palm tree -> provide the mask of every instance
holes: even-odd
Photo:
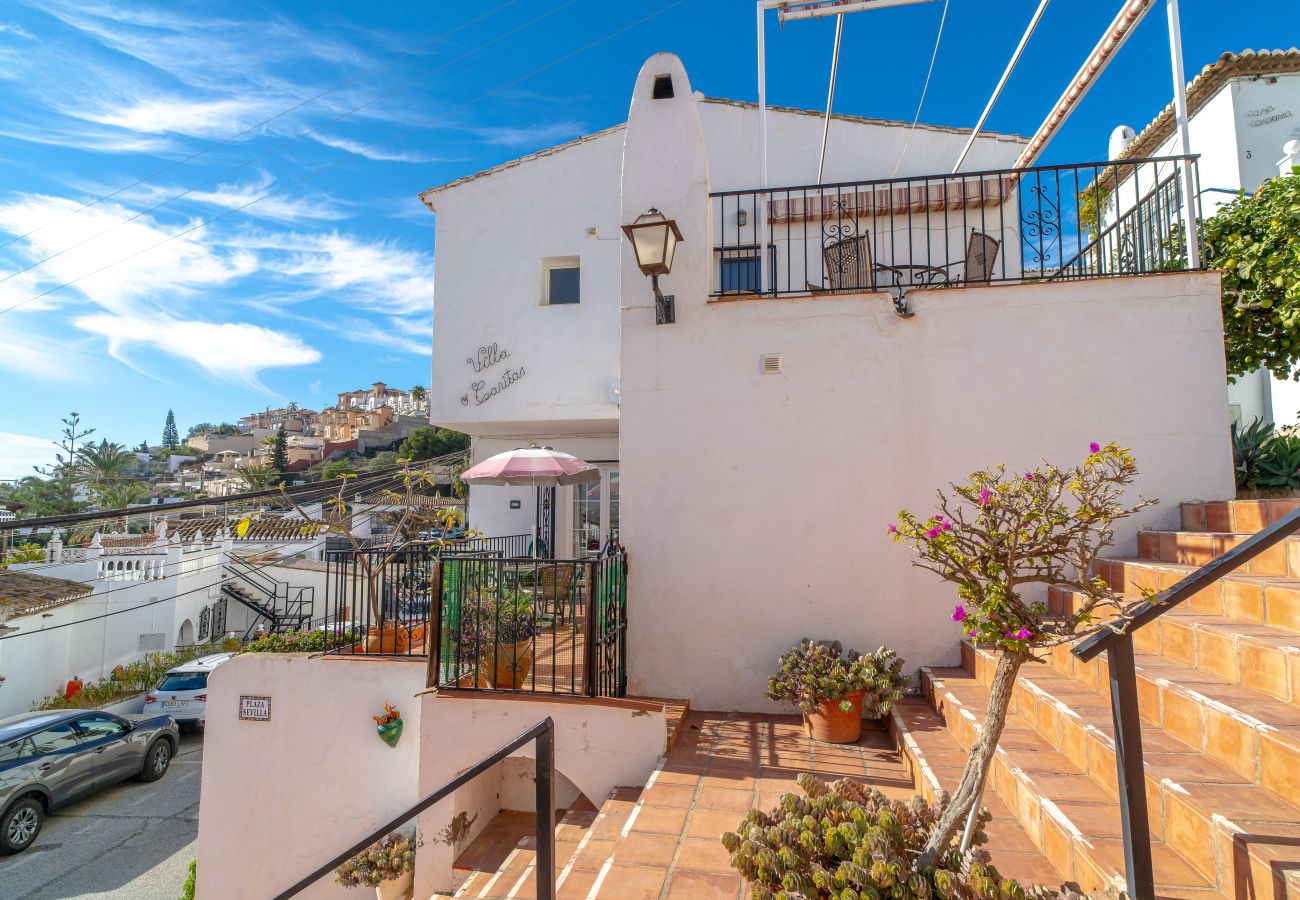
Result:
[[[409,394],[410,398],[414,403],[418,404],[424,401],[427,396],[427,391],[423,386],[417,384],[410,389]]]
[[[78,451],[77,474],[79,482],[99,488],[113,486],[125,480],[127,473],[136,463],[136,457],[122,445],[102,440],[97,444],[91,443]]]
[[[97,498],[101,507],[105,509],[114,509],[125,508],[149,495],[149,487],[140,481],[127,481],[119,484],[105,485],[97,489]]]
[[[238,473],[245,485],[245,489],[251,491],[273,488],[280,483],[280,474],[268,466],[254,466],[239,469]]]

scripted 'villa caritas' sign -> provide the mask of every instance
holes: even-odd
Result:
[[[501,364],[500,368],[487,377],[472,382],[467,393],[461,395],[460,401],[463,406],[474,405],[481,405],[522,379],[525,374],[525,367],[512,368],[504,363],[511,355],[508,350],[499,347],[496,342],[488,345],[480,346],[475,354],[466,358],[466,362],[476,374],[481,374]]]

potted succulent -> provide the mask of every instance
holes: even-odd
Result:
[[[383,714],[371,717],[375,720],[378,736],[391,748],[395,748],[400,738],[404,728],[404,722],[398,709],[392,706],[389,702],[385,701]]]
[[[901,672],[903,663],[890,648],[882,647],[873,653],[864,655],[851,650],[844,654],[841,642],[814,641],[806,638],[780,656],[778,672],[769,678],[767,697],[772,700],[796,703],[800,706],[808,734],[815,740],[833,743],[853,743],[860,738],[862,717],[879,718],[887,714],[911,680]]]
[[[501,689],[511,689],[522,686],[531,671],[533,662],[533,640],[540,630],[532,598],[525,595],[505,596],[496,593],[476,592],[463,604],[458,632],[458,652],[461,662],[477,666],[477,686]]]
[[[336,868],[336,883],[346,887],[366,886],[375,888],[377,900],[396,900],[412,887],[417,839],[413,832],[405,835],[394,832],[354,856]]]

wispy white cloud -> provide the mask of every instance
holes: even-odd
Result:
[[[568,120],[558,122],[519,126],[501,126],[471,127],[466,130],[488,144],[512,148],[529,147],[554,143],[581,135],[584,130],[583,123],[576,121]]]
[[[57,451],[49,439],[14,432],[0,431],[0,479],[16,479],[33,475],[33,467],[50,463]]]
[[[431,326],[426,327],[423,333],[414,333],[419,326],[415,321],[392,317],[379,320],[346,319],[330,324],[329,328],[351,341],[373,347],[379,346],[392,348],[409,354],[431,356]]]
[[[308,197],[296,196],[290,193],[282,193],[259,199],[276,188],[276,179],[268,172],[260,172],[255,179],[237,183],[220,183],[209,188],[190,190],[178,185],[140,185],[117,193],[116,200],[149,208],[179,196],[168,205],[175,208],[189,202],[222,209],[237,209],[251,217],[288,222],[319,221],[334,221],[354,215],[350,205],[327,193],[315,193]],[[82,182],[72,185],[90,195],[99,196],[114,192],[114,188],[90,182]]]
[[[75,292],[110,311],[124,313],[137,312],[140,304],[160,303],[169,308],[185,297],[248,275],[256,270],[256,259],[249,251],[210,244],[203,228],[175,238],[184,228],[163,225],[146,215],[127,222],[133,211],[119,204],[105,203],[77,212],[78,202],[67,198],[28,194],[0,203],[0,230],[16,235],[38,230],[16,246],[30,263],[66,250],[34,270],[49,285],[75,281]]]
[[[7,23],[0,23],[0,34],[10,34],[16,37],[28,40],[36,40],[33,36],[20,25],[16,23],[11,22]]]
[[[266,261],[268,269],[287,279],[312,286],[318,294],[325,294],[360,309],[400,315],[432,312],[433,261],[429,254],[405,249],[390,241],[368,241],[346,234],[332,232],[328,234],[268,233],[240,236],[234,244],[249,250],[275,250],[281,254]]]
[[[370,144],[317,132],[310,135],[311,139],[326,146],[338,149],[376,161],[388,161],[412,163],[428,163],[451,160],[438,156],[416,152],[391,150],[380,147],[371,148]]]
[[[293,335],[246,323],[232,322],[218,323],[167,317],[145,318],[140,316],[100,314],[76,317],[73,324],[81,329],[107,338],[109,354],[130,365],[129,352],[134,345],[144,345],[154,351],[194,362],[217,379],[261,389],[258,374],[265,369],[310,364],[321,360],[320,352]]]
[[[204,137],[223,137],[240,132],[273,111],[265,101],[240,99],[192,100],[180,97],[160,95],[137,99],[124,105],[100,100],[89,108],[65,108],[61,111],[71,116],[137,133],[156,134],[166,133]]]

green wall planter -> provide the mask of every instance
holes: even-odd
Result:
[[[391,748],[395,748],[402,734],[405,720],[399,719],[395,721],[387,724],[377,726],[377,732],[380,738]]]

